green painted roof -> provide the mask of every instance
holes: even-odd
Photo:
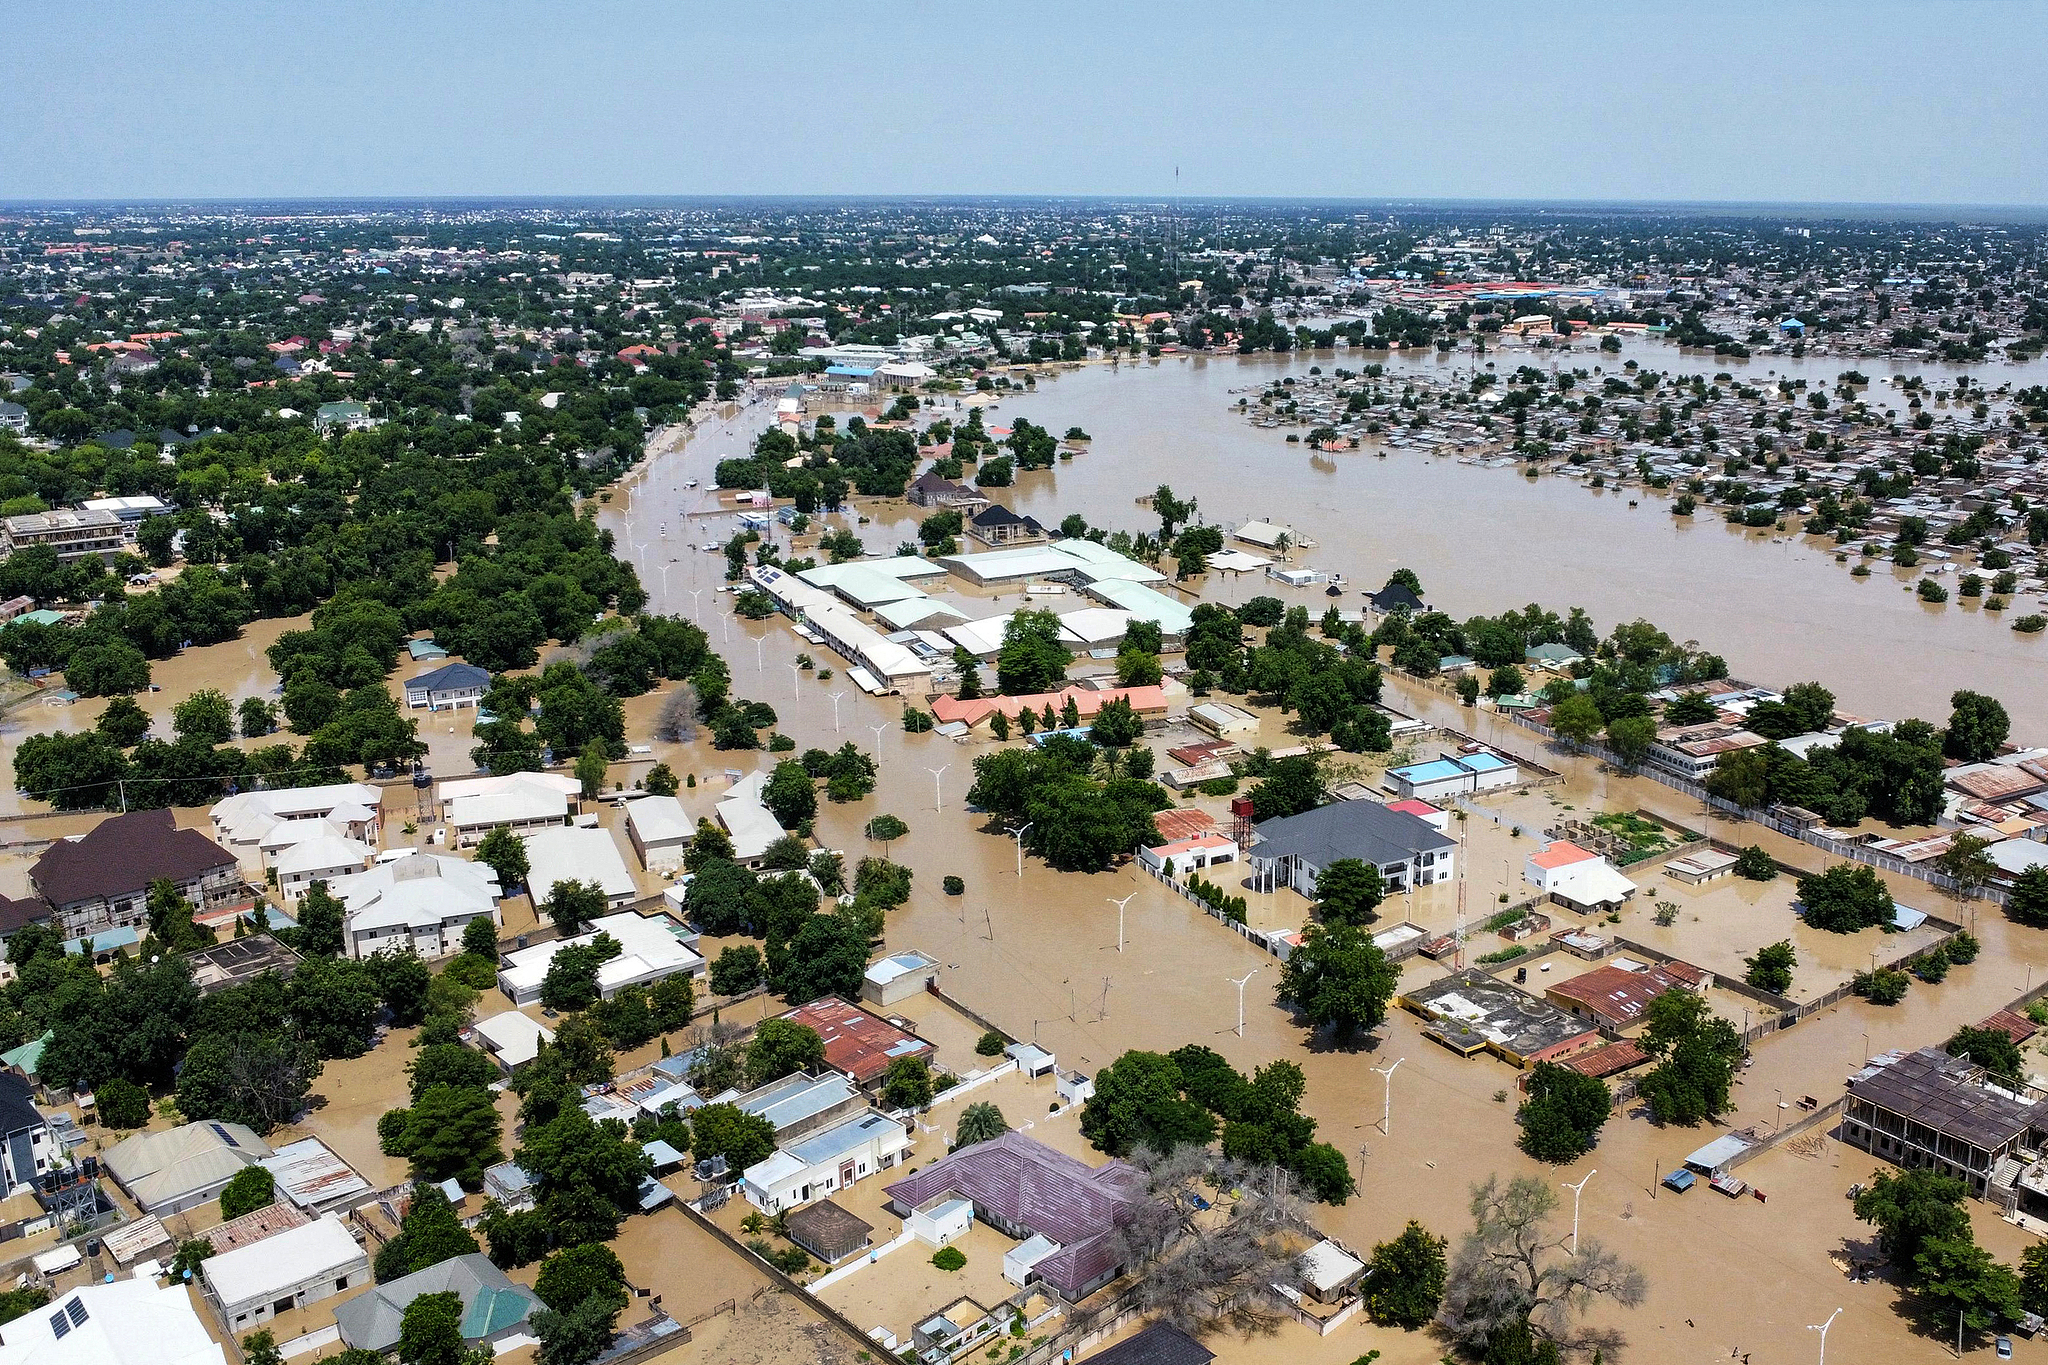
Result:
[[[41,1057],[48,1043],[54,1036],[54,1030],[47,1032],[39,1038],[4,1053],[0,1053],[0,1062],[32,1076],[37,1074]]]
[[[536,1301],[516,1288],[496,1288],[488,1287],[481,1288],[463,1318],[460,1331],[465,1339],[474,1340],[485,1338],[512,1327],[529,1316],[536,1306]]]

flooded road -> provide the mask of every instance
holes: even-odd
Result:
[[[1514,1148],[1514,1071],[1492,1058],[1461,1059],[1423,1040],[1416,1019],[1396,1010],[1379,1037],[1357,1051],[1327,1050],[1272,999],[1280,963],[1132,869],[1085,876],[1051,872],[961,809],[975,755],[993,746],[902,732],[901,703],[788,672],[803,643],[779,622],[712,621],[723,561],[682,547],[730,535],[691,535],[679,513],[717,504],[701,487],[717,457],[740,453],[772,411],[763,404],[706,427],[680,452],[650,461],[600,516],[624,533],[629,510],[656,604],[703,619],[733,667],[735,693],[769,700],[800,748],[855,740],[881,758],[872,799],[819,809],[818,839],[860,857],[863,821],[888,810],[913,829],[889,851],[916,871],[911,901],[889,917],[887,946],[925,950],[943,963],[942,985],[1016,1037],[1035,1038],[1066,1066],[1092,1072],[1126,1050],[1206,1043],[1246,1070],[1279,1055],[1300,1061],[1308,1077],[1306,1108],[1361,1173],[1360,1194],[1341,1208],[1316,1207],[1316,1223],[1363,1250],[1415,1218],[1454,1241],[1466,1229],[1469,1186],[1496,1173],[1573,1181],[1599,1168],[1584,1197],[1584,1228],[1645,1268],[1654,1287],[1642,1311],[1599,1317],[1629,1334],[1632,1360],[1691,1365],[1747,1351],[1771,1361],[1807,1358],[1814,1324],[1846,1304],[1831,1342],[1850,1359],[1931,1355],[1884,1284],[1852,1286],[1829,1259],[1865,1237],[1841,1192],[1876,1163],[1827,1139],[1754,1163],[1770,1203],[1656,1191],[1655,1178],[1722,1129],[1658,1129],[1632,1107],[1616,1112],[1594,1154],[1569,1169],[1538,1166]],[[1340,457],[1332,474],[1225,412],[1224,390],[1287,368],[1273,361],[1226,361],[1076,372],[1001,407],[1057,429],[1084,426],[1095,448],[1047,474],[1025,476],[1016,503],[1043,518],[1078,509],[1093,522],[1137,528],[1151,521],[1130,499],[1163,480],[1200,498],[1210,520],[1265,514],[1292,521],[1323,543],[1306,560],[1365,580],[1402,561],[1420,571],[1434,599],[1462,614],[1530,600],[1585,605],[1603,621],[1640,614],[1724,652],[1737,670],[1765,678],[1825,677],[1850,707],[1944,714],[1947,691],[1973,682],[2004,694],[2020,726],[2048,730],[2048,710],[2023,687],[2030,657],[1981,620],[1899,613],[1794,607],[1790,584],[1816,595],[1850,588],[1846,575],[1777,561],[1788,547],[1739,545],[1717,526],[1678,531],[1655,509],[1423,458]],[[1982,914],[1983,959],[1886,1011],[1852,999],[1765,1041],[1737,1090],[1732,1125],[1772,1127],[1796,1095],[1833,1096],[1860,1058],[1889,1047],[1926,1045],[2006,1004],[2048,963],[2048,938]],[[1462,728],[1568,771],[1559,807],[1652,810],[1697,826],[1698,808],[1661,786],[1546,755],[1537,737],[1397,678],[1390,704]],[[1361,1321],[1321,1340],[1290,1324],[1273,1337],[1209,1341],[1227,1365],[1341,1365],[1377,1348],[1388,1362],[1436,1361],[1444,1347],[1434,1336],[1382,1331]],[[1776,902],[1719,891],[1679,933],[1730,932],[1723,958],[1753,951]],[[716,753],[701,745],[655,747],[680,772],[756,768],[767,755]],[[876,553],[909,536],[915,509],[889,503],[860,532]],[[1494,855],[1472,869],[1472,898],[1481,905],[1520,874]],[[1757,829],[1716,828],[1811,868],[1817,851]],[[1444,887],[1388,913],[1447,924],[1456,907]],[[1860,641],[1880,621],[1923,662],[1902,668]],[[1863,945],[1844,942],[1809,969],[1815,987],[1852,966]],[[2010,1259],[2021,1235],[1976,1209],[1981,1241]],[[1381,1128],[1386,1083],[1369,1069],[1400,1059],[1389,1132]],[[1923,884],[1895,883],[1902,899],[1940,912]],[[1240,1037],[1233,981],[1251,973]],[[1403,970],[1410,984],[1438,971],[1418,959]],[[965,896],[940,894],[947,874],[965,878]],[[1114,903],[1130,895],[1120,952]],[[1650,935],[1646,909],[1622,930]],[[1297,898],[1266,913],[1306,915]],[[1481,535],[1490,515],[1508,529]]]

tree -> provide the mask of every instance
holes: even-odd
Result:
[[[1411,1220],[1396,1238],[1376,1245],[1370,1258],[1364,1287],[1366,1311],[1376,1324],[1414,1330],[1426,1326],[1435,1318],[1444,1293],[1447,1274],[1446,1239],[1433,1236],[1419,1223]]]
[[[882,843],[886,848],[888,844],[907,835],[910,831],[909,826],[899,818],[891,814],[879,814],[868,821],[864,829],[865,836],[870,840]]]
[[[882,1093],[885,1104],[896,1110],[921,1110],[930,1103],[934,1090],[934,1078],[928,1061],[923,1056],[904,1056],[892,1060],[885,1074]]]
[[[329,891],[325,880],[315,880],[309,887],[298,906],[299,929],[296,946],[304,957],[338,958],[344,946],[344,906]]]
[[[638,1206],[639,1190],[652,1164],[623,1124],[615,1120],[596,1122],[578,1105],[569,1105],[548,1122],[527,1128],[516,1159],[535,1179],[537,1190],[536,1210],[553,1226],[558,1245],[608,1241],[615,1236],[626,1213]]]
[[[1385,883],[1377,868],[1358,859],[1337,859],[1322,869],[1315,882],[1317,910],[1324,922],[1334,924],[1365,925],[1377,918],[1375,910],[1385,897]]]
[[[212,931],[197,925],[193,918],[193,908],[168,878],[159,878],[149,882],[146,895],[149,935],[169,951],[182,953],[213,944],[216,939]]]
[[[1951,697],[1952,713],[1942,740],[1942,751],[1945,756],[1967,763],[1984,762],[1993,757],[2009,735],[2011,723],[2003,705],[1990,696],[1964,689],[1954,692]]]
[[[1914,1259],[1910,1279],[1924,1322],[1944,1333],[1952,1323],[1980,1333],[2001,1322],[2018,1322],[2024,1313],[2022,1284],[2019,1276],[1968,1237],[1932,1239],[1924,1243]]]
[[[725,1156],[730,1169],[736,1172],[767,1158],[775,1149],[775,1130],[772,1121],[746,1112],[729,1103],[704,1105],[691,1113],[692,1155],[699,1162],[718,1156]]]
[[[751,1090],[796,1072],[815,1070],[823,1067],[825,1060],[824,1044],[819,1034],[812,1028],[783,1019],[772,1018],[763,1021],[756,1029],[747,1053],[747,1085]]]
[[[1994,1078],[2004,1084],[2016,1087],[2024,1078],[2024,1062],[2021,1050],[2008,1033],[2001,1029],[1965,1025],[1958,1029],[1944,1046],[1949,1056],[1963,1057],[1982,1067]]]
[[[211,746],[226,743],[233,735],[233,711],[227,698],[217,689],[201,688],[173,708],[173,730],[180,739],[188,739]]]
[[[117,696],[110,699],[94,726],[95,730],[122,748],[132,748],[147,735],[151,722],[147,713],[129,696]]]
[[[313,1080],[320,1074],[321,1064],[310,1045],[294,1037],[240,1032],[200,1034],[187,1051],[176,1082],[177,1109],[188,1119],[212,1119],[242,1123],[262,1135],[302,1113]]]
[[[1057,614],[1049,610],[1023,610],[1014,614],[1006,624],[1003,643],[996,658],[999,690],[1007,695],[1030,695],[1050,692],[1062,683],[1074,658],[1061,639],[1062,628]]]
[[[667,763],[657,763],[646,774],[642,784],[645,791],[650,795],[660,797],[674,797],[680,788],[680,781]]]
[[[862,915],[850,911],[830,914],[814,914],[799,928],[771,982],[773,988],[793,1005],[831,995],[857,999],[869,956],[870,933]]]
[[[523,884],[530,871],[530,859],[525,841],[505,826],[497,826],[487,832],[476,848],[475,859],[491,868],[497,875],[501,891],[509,894],[514,887]]]
[[[982,1101],[967,1105],[962,1111],[956,1125],[953,1144],[954,1150],[991,1140],[1010,1130],[1000,1108],[992,1102]]]
[[[461,941],[464,953],[489,960],[495,967],[498,957],[498,927],[488,915],[480,915],[465,924]]]
[[[239,730],[245,738],[260,738],[275,732],[278,722],[277,707],[259,697],[244,698],[238,708]]]
[[[376,1281],[383,1284],[457,1256],[473,1253],[479,1249],[476,1239],[462,1224],[445,1194],[434,1184],[415,1186],[398,1234],[386,1242],[376,1256],[373,1269]]]
[[[1575,693],[1551,707],[1549,723],[1556,734],[1575,748],[1585,745],[1599,732],[1605,722],[1598,705],[1591,696],[1584,693]]]
[[[460,1295],[453,1291],[417,1294],[403,1311],[397,1351],[401,1365],[464,1365],[467,1349],[461,1330],[463,1307]]]
[[[736,996],[752,990],[761,983],[763,971],[763,963],[760,951],[751,945],[734,945],[723,950],[710,966],[709,984],[715,995]]]
[[[1648,716],[1616,717],[1607,724],[1607,744],[1626,769],[1638,769],[1649,754],[1656,737],[1656,723]]]
[[[1160,684],[1163,677],[1163,668],[1159,655],[1131,647],[1127,639],[1116,660],[1116,673],[1119,684],[1126,687],[1134,687]]]
[[[1528,1098],[1516,1113],[1522,1131],[1520,1146],[1534,1158],[1555,1163],[1571,1162],[1593,1148],[1600,1128],[1611,1114],[1613,1100],[1605,1083],[1572,1069],[1545,1062],[1534,1067],[1527,1085]]]
[[[97,1113],[102,1124],[111,1129],[123,1130],[143,1128],[148,1124],[151,1112],[148,1093],[141,1087],[122,1077],[111,1077],[96,1088]]]
[[[609,910],[608,900],[601,885],[594,881],[567,880],[555,882],[549,891],[545,903],[545,912],[564,939],[580,934]]]
[[[1763,749],[1747,749],[1723,754],[1703,783],[1710,794],[1745,810],[1759,809],[1769,802],[1771,774],[1769,753]]]
[[[1294,1006],[1313,1028],[1331,1027],[1341,1040],[1385,1022],[1387,1004],[1398,980],[1398,972],[1375,943],[1355,926],[1312,924],[1304,930],[1302,941],[1284,966],[1277,992],[1280,1001]]]
[[[402,1027],[418,1024],[424,1018],[433,978],[431,970],[412,950],[395,951],[386,948],[366,960],[370,976],[394,1023]]]
[[[245,1167],[231,1178],[220,1194],[221,1215],[224,1222],[268,1206],[275,1202],[275,1191],[272,1173],[261,1165]]]
[[[534,1292],[548,1308],[565,1313],[578,1304],[593,1299],[616,1301],[613,1308],[623,1308],[628,1298],[624,1268],[615,1252],[604,1244],[585,1244],[558,1251],[544,1260],[534,1283]]]
[[[1311,754],[1274,760],[1267,768],[1263,778],[1250,792],[1255,820],[1260,822],[1306,812],[1321,804],[1325,791],[1319,761]]]
[[[1972,1236],[1969,1216],[1964,1207],[1966,1190],[1962,1180],[1926,1169],[1878,1171],[1854,1201],[1855,1217],[1876,1227],[1878,1246],[1893,1266],[1909,1273],[1922,1248],[1932,1241],[1967,1240]]]
[[[271,1331],[266,1327],[244,1337],[241,1343],[244,1365],[284,1365],[285,1358],[279,1348]]]
[[[430,1044],[419,1047],[408,1067],[410,1097],[416,1103],[429,1088],[438,1085],[487,1088],[499,1078],[496,1064],[479,1049],[453,1042]]]
[[[1984,852],[1990,847],[1991,841],[1966,833],[1957,833],[1952,837],[1949,847],[1932,860],[1935,867],[1950,880],[1958,904],[1974,896],[1984,885],[2000,872],[1999,866]]]
[[[1788,993],[1793,983],[1793,970],[1797,964],[1795,951],[1789,940],[1781,940],[1759,949],[1755,955],[1744,960],[1747,968],[1745,979],[1750,986],[1780,995]]]
[[[1865,865],[1842,863],[1829,868],[1822,873],[1802,877],[1798,884],[1799,899],[1806,907],[1805,920],[1812,927],[1838,933],[1850,933],[1891,922],[1894,914],[1893,898],[1873,869]]]
[[[1494,668],[1490,671],[1486,692],[1488,696],[1495,698],[1521,694],[1527,686],[1526,679],[1520,668],[1510,662]]]
[[[1660,1063],[1638,1082],[1638,1093],[1648,1101],[1657,1122],[1689,1126],[1718,1116],[1729,1107],[1735,1068],[1745,1049],[1732,1023],[1713,1016],[1704,997],[1675,986],[1654,999],[1645,1012],[1646,1028],[1639,1045]]]
[[[415,1179],[438,1181],[454,1178],[468,1188],[480,1187],[485,1169],[502,1159],[502,1122],[490,1091],[482,1086],[439,1083],[424,1088],[410,1108],[390,1111],[380,1121],[380,1136],[386,1154],[409,1158]]]
[[[762,791],[762,801],[783,828],[793,828],[814,817],[817,810],[817,794],[815,781],[799,761],[783,760],[777,764]]]
[[[2005,907],[2007,915],[2018,923],[2031,927],[2048,927],[2048,866],[2037,865],[2022,872],[2015,880]]]
[[[1740,850],[1733,870],[1737,876],[1751,880],[1767,882],[1776,879],[1779,870],[1774,858],[1760,846],[1752,845]]]
[[[1474,1188],[1471,1206],[1475,1226],[1449,1264],[1438,1322],[1453,1341],[1489,1361],[1535,1359],[1533,1354],[1505,1354],[1502,1347],[1550,1345],[1550,1359],[1561,1349],[1585,1347],[1611,1355],[1620,1344],[1618,1334],[1573,1326],[1603,1299],[1633,1309],[1647,1298],[1647,1281],[1641,1272],[1589,1237],[1579,1241],[1575,1254],[1565,1255],[1566,1239],[1548,1228],[1558,1197],[1545,1180],[1520,1176],[1502,1187],[1497,1176]]]
[[[1165,1153],[1182,1144],[1205,1145],[1216,1137],[1216,1121],[1205,1107],[1182,1096],[1183,1076],[1175,1060],[1156,1052],[1128,1051],[1097,1073],[1095,1093],[1083,1104],[1081,1131],[1099,1150],[1122,1158],[1144,1147]]]

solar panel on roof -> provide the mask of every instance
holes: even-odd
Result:
[[[71,1329],[71,1325],[62,1309],[50,1316],[50,1324],[54,1338],[61,1339],[67,1335]]]
[[[77,1297],[73,1297],[65,1307],[73,1326],[81,1325],[86,1321],[88,1316],[87,1311],[81,1299]]]

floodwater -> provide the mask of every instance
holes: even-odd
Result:
[[[1778,1152],[1755,1164],[1770,1203],[1655,1191],[1655,1178],[1721,1129],[1659,1130],[1633,1109],[1617,1113],[1593,1156],[1566,1170],[1538,1166],[1514,1149],[1513,1070],[1490,1058],[1460,1059],[1422,1040],[1416,1019],[1399,1012],[1359,1051],[1333,1050],[1311,1038],[1272,997],[1281,964],[1141,873],[1054,874],[961,807],[975,755],[993,746],[901,731],[902,698],[875,698],[788,669],[805,644],[778,622],[738,622],[719,606],[722,560],[686,545],[725,539],[732,527],[696,535],[679,513],[716,508],[715,494],[684,489],[771,419],[760,403],[647,464],[602,515],[623,532],[629,510],[656,605],[703,620],[732,665],[735,693],[769,700],[800,748],[856,740],[881,760],[875,796],[849,806],[820,805],[818,839],[859,857],[864,820],[891,811],[913,828],[889,853],[916,872],[910,904],[890,914],[888,947],[933,953],[945,989],[1014,1035],[1038,1039],[1064,1066],[1092,1072],[1128,1049],[1207,1043],[1244,1070],[1285,1055],[1307,1071],[1307,1109],[1362,1173],[1360,1193],[1342,1208],[1315,1207],[1317,1225],[1363,1251],[1414,1218],[1455,1240],[1469,1224],[1468,1189],[1494,1173],[1573,1181],[1598,1168],[1583,1197],[1582,1235],[1609,1243],[1648,1271],[1653,1295],[1641,1311],[1599,1315],[1629,1335],[1633,1360],[1704,1363],[1738,1348],[1763,1360],[1806,1358],[1815,1324],[1846,1304],[1830,1343],[1852,1360],[1929,1352],[1883,1285],[1851,1286],[1830,1258],[1864,1235],[1841,1192],[1876,1163],[1827,1139],[1809,1156]],[[1404,561],[1455,611],[1493,610],[1532,598],[1586,605],[1604,620],[1640,613],[1719,648],[1739,671],[1766,678],[1824,676],[1853,708],[1937,711],[1949,689],[1972,682],[2003,692],[2023,726],[2048,717],[2017,685],[2025,657],[2009,656],[2003,630],[1978,630],[1983,656],[1957,642],[1967,621],[1815,610],[1813,626],[1792,632],[1785,584],[1839,592],[1845,577],[1776,563],[1784,547],[1736,545],[1715,526],[1630,560],[1628,550],[1675,535],[1659,513],[1549,487],[1462,466],[1354,456],[1332,476],[1249,431],[1224,410],[1223,391],[1285,366],[1232,360],[1079,371],[1005,406],[1059,431],[1077,423],[1095,435],[1094,449],[1046,474],[1027,476],[1018,503],[1042,517],[1079,509],[1092,521],[1141,527],[1150,517],[1129,500],[1162,480],[1201,498],[1210,519],[1267,514],[1293,521],[1323,543],[1307,560],[1362,579]],[[1888,1010],[1850,1000],[1764,1041],[1736,1093],[1731,1125],[1771,1127],[1801,1095],[1832,1096],[1865,1055],[1937,1041],[2011,1001],[2048,962],[2048,938],[1983,914],[1984,957]],[[1699,808],[1666,788],[1549,754],[1534,735],[1457,705],[1445,692],[1394,678],[1389,704],[1569,772],[1552,794],[1579,813],[1643,807],[1697,828]],[[1272,1337],[1210,1341],[1228,1365],[1340,1365],[1376,1348],[1391,1362],[1435,1362],[1443,1343],[1355,1322],[1322,1339],[1291,1323]],[[1695,942],[1719,918],[1730,960],[1791,931],[1769,897],[1716,888],[1674,937]],[[1474,828],[1470,916],[1481,919],[1529,845]],[[715,754],[700,745],[654,747],[682,773],[758,767],[766,755]],[[1920,643],[1927,667],[1902,671],[1854,640],[1881,624]],[[1715,832],[1813,869],[1816,851],[1765,831],[1715,822]],[[1453,888],[1435,887],[1387,913],[1445,925],[1457,914]],[[893,504],[860,532],[878,552],[908,535],[915,510]],[[1815,944],[1814,985],[1838,977],[1864,944]],[[1980,1237],[2010,1258],[2016,1231],[1977,1210]],[[1480,516],[1498,516],[1508,531],[1463,553]],[[1922,883],[1896,882],[1901,900],[1943,913]],[[1719,591],[1694,593],[1681,565],[1712,568]],[[1242,471],[1255,466],[1280,498],[1246,496]],[[1730,581],[1758,585],[1745,612],[1728,606]],[[1598,555],[1577,551],[1589,523],[1610,535]],[[1390,1132],[1382,1131],[1387,1081],[1371,1069],[1394,1064]],[[1281,897],[1263,913],[1305,918],[1307,903]],[[1345,518],[1296,509],[1315,500],[1356,510]],[[947,898],[937,884],[948,873],[965,878],[967,894]],[[1575,535],[1541,537],[1541,508]],[[1629,937],[1649,935],[1648,910],[1621,926]],[[1425,981],[1438,969],[1415,959],[1404,977]],[[1247,976],[1241,1036],[1236,981]],[[1984,657],[2005,675],[1960,664]],[[1839,655],[1878,666],[1844,670]]]

